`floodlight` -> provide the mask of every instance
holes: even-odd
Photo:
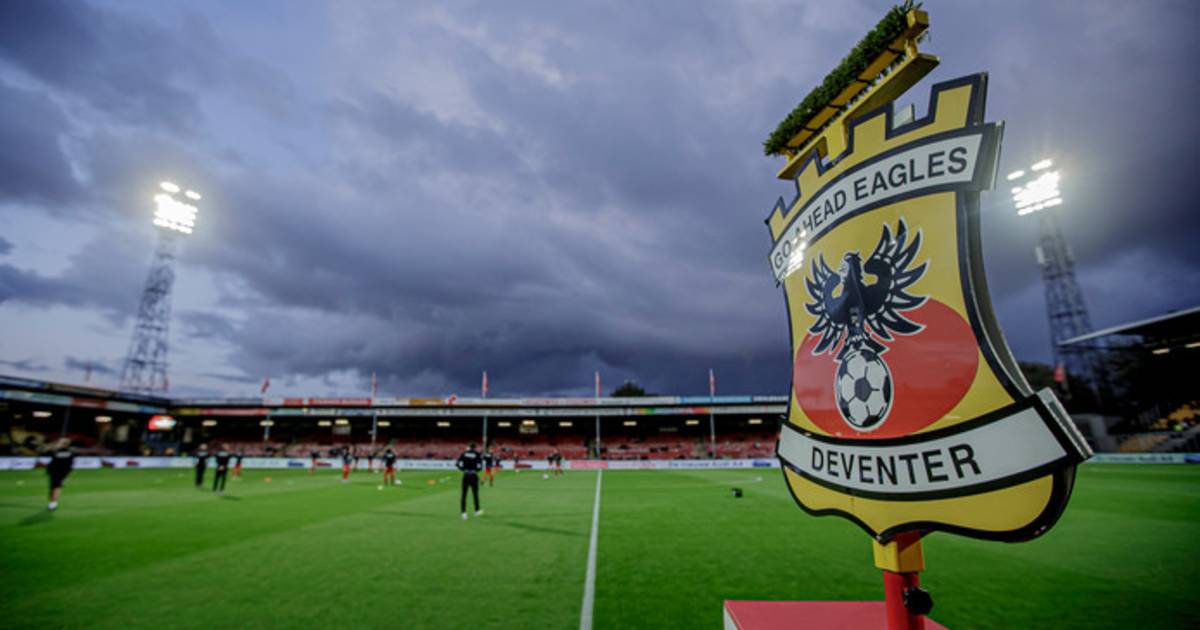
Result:
[[[174,196],[182,190],[178,185],[168,181],[163,181],[159,186],[162,191],[152,196],[156,207],[153,220],[154,225],[168,230],[185,234],[189,234],[193,231],[198,210],[195,205]],[[201,200],[201,195],[193,190],[188,190],[182,194],[187,199],[193,202]]]
[[[259,424],[260,426],[267,427],[273,426],[275,424],[274,421],[270,420],[262,420]]]
[[[748,420],[748,424],[754,425],[758,425],[762,424],[762,419],[760,418],[752,418]]]
[[[573,422],[571,421],[560,421],[559,424],[560,427],[571,427],[573,426]]]
[[[327,427],[332,426],[332,422],[328,420],[319,420],[317,424],[321,427]]]
[[[32,413],[33,417],[38,418],[47,418],[52,416],[52,412],[48,411],[41,410],[37,410]]]
[[[335,420],[335,424],[339,425],[340,426],[348,425],[349,424],[349,420],[345,418],[339,418]]]
[[[446,421],[439,421],[435,424],[439,427],[445,428],[450,426],[450,422]]]
[[[689,419],[685,421],[685,425],[691,426],[695,426],[700,424],[700,421],[697,419]]]
[[[1052,166],[1052,161],[1049,159],[1044,159],[1036,163],[1031,166],[1031,170],[1036,171],[1043,170]]]
[[[212,427],[218,424],[216,420],[212,419],[206,419],[201,422],[201,426],[208,427]]]
[[[99,415],[95,417],[95,422],[103,424],[104,423],[110,423],[113,417],[105,415]]]
[[[1062,204],[1062,200],[1058,185],[1061,179],[1059,171],[1048,171],[1036,176],[1030,175],[1032,179],[1012,189],[1012,198],[1019,215],[1025,215]],[[1044,160],[1037,165],[1048,164],[1049,160]],[[1047,167],[1043,166],[1039,170],[1043,170]]]
[[[1152,354],[1159,355],[1166,354],[1170,352],[1170,348],[1163,347],[1165,348],[1160,348],[1152,350]]]
[[[197,211],[196,206],[182,202],[167,193],[158,193],[153,198],[156,204],[153,223],[157,226],[186,234],[190,234],[194,228]]]
[[[631,420],[627,420],[629,421],[624,421],[623,424],[625,426],[636,426],[638,422]]]
[[[508,421],[500,421],[496,424],[500,427],[511,427],[512,423]]]
[[[377,426],[380,427],[389,427],[391,426],[391,422],[386,420],[382,420],[377,422]]]
[[[1011,181],[1024,176],[1026,172],[1023,170],[1018,170],[1008,174],[1007,180]]]

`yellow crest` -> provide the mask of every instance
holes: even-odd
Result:
[[[773,242],[769,266],[783,289],[789,314],[793,374],[788,416],[777,449],[791,494],[807,512],[848,517],[881,541],[903,531],[943,530],[986,539],[1021,540],[1039,536],[1057,520],[1070,496],[1075,466],[1091,452],[1051,391],[1033,392],[1020,373],[992,313],[982,267],[979,227],[979,193],[993,187],[1003,126],[984,122],[987,76],[979,73],[933,86],[927,117],[917,120],[899,120],[890,102],[849,122],[841,154],[796,156],[787,172],[795,174],[796,196],[789,203],[780,198],[767,220]]]

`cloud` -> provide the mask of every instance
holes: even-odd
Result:
[[[258,12],[238,7],[141,10],[45,2],[0,7],[0,58],[17,73],[0,78],[0,152],[0,203],[8,211],[61,213],[98,230],[54,271],[29,263],[24,251],[51,238],[25,229],[0,239],[0,304],[62,305],[107,315],[114,331],[135,310],[153,245],[147,197],[159,178],[176,177],[205,194],[196,231],[181,247],[173,352],[193,352],[218,363],[195,370],[191,391],[235,391],[269,373],[274,387],[362,388],[376,371],[385,390],[401,393],[471,393],[486,368],[497,393],[587,392],[595,369],[612,385],[632,377],[656,392],[703,393],[713,366],[722,392],[782,393],[791,374],[784,303],[767,270],[768,235],[761,222],[776,197],[791,191],[759,149],[766,133],[843,55],[883,6],[858,2],[819,8],[782,2],[694,3],[685,13],[652,5],[558,4],[529,13],[509,5],[348,5],[326,12],[288,5],[290,29],[273,29]],[[990,68],[992,117],[1007,121],[1005,159],[1017,164],[1053,145],[1064,165],[1065,226],[1097,323],[1195,296],[1197,219],[1188,202],[1195,128],[1142,121],[1188,120],[1196,86],[1179,84],[1147,105],[1138,95],[1164,77],[1186,76],[1194,17],[1133,15],[1119,33],[1126,48],[1111,47],[1114,18],[1092,9],[1079,16],[1052,7],[1030,22],[1030,4],[997,7],[990,29],[977,29],[977,7],[937,7],[932,50],[945,58],[938,80]],[[1001,191],[988,195],[983,221],[986,263],[997,309],[1019,357],[1046,352],[1034,222],[1013,216]],[[1078,18],[1084,44],[1063,36]],[[924,84],[908,97],[925,104]]]
[[[117,374],[117,370],[113,367],[109,367],[106,360],[98,359],[82,359],[71,356],[64,358],[64,368],[71,371],[81,371],[86,372],[90,371],[95,374],[112,376]]]
[[[186,76],[205,75],[206,57],[200,51],[213,40],[212,28],[200,21],[192,21],[187,37],[173,36],[154,26],[149,20],[110,10],[101,10],[85,2],[48,1],[31,3],[5,3],[0,11],[0,54],[31,76],[71,96],[80,98],[89,105],[120,122],[139,125],[157,124],[173,130],[190,129],[199,123],[200,115],[194,96],[177,83]]]
[[[0,365],[13,370],[19,373],[43,373],[49,370],[47,366],[32,358],[17,360],[0,360]]]
[[[108,316],[114,324],[119,324],[136,311],[139,292],[146,273],[144,252],[136,249],[115,249],[113,244],[130,241],[130,233],[117,230],[104,230],[101,234],[86,243],[82,249],[69,257],[66,269],[60,274],[48,275],[9,264],[0,264],[0,305],[9,300],[42,307],[61,305],[96,309]]]
[[[76,202],[82,197],[82,188],[73,176],[72,166],[63,148],[66,137],[71,131],[66,118],[56,103],[41,92],[15,88],[0,82],[0,200],[32,202],[55,213],[61,204]]]

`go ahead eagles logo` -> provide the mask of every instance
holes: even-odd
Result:
[[[894,238],[888,225],[883,225],[883,234],[864,266],[859,251],[845,253],[837,273],[832,272],[822,256],[813,265],[813,278],[805,283],[812,301],[805,306],[818,319],[807,332],[817,335],[818,342],[811,354],[831,353],[841,343],[835,359],[838,365],[834,387],[838,410],[842,418],[855,430],[872,431],[884,422],[891,407],[893,389],[891,371],[881,356],[887,348],[883,342],[893,341],[892,332],[909,335],[922,331],[924,327],[907,319],[899,312],[921,306],[927,298],[910,295],[904,290],[923,276],[927,263],[909,268],[921,246],[919,234],[906,246],[908,236],[905,221],[901,219]],[[866,285],[863,280],[863,271],[876,277],[876,282]]]
[[[850,122],[846,151],[829,159],[810,154],[796,172],[797,195],[790,204],[780,198],[767,221],[774,241],[770,259],[774,275],[784,288],[792,334],[793,377],[788,416],[777,449],[792,496],[807,512],[848,517],[881,541],[903,531],[944,530],[981,538],[1015,541],[1033,538],[1050,528],[1064,509],[1073,484],[1075,465],[1090,456],[1090,450],[1052,393],[1031,391],[1005,344],[990,307],[981,260],[979,228],[979,193],[992,187],[997,165],[1002,126],[983,122],[986,75],[974,75],[934,86],[927,117],[897,126],[890,105]]]

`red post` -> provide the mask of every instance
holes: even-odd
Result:
[[[887,630],[924,630],[924,616],[932,605],[927,593],[918,590],[920,571],[925,569],[921,543],[922,532],[899,533],[884,545],[875,540],[873,547],[876,566],[883,571]],[[916,610],[915,614],[905,603],[905,592],[910,592],[910,602]],[[915,592],[916,599],[912,599]]]
[[[911,613],[906,607],[904,601],[904,592],[908,589],[919,587],[919,572],[898,573],[883,570],[884,581],[887,630],[924,630],[924,616]]]

